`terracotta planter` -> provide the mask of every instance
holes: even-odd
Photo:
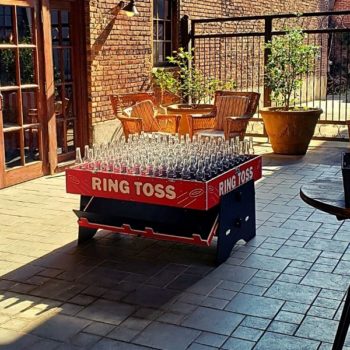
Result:
[[[187,119],[187,115],[194,114],[207,114],[211,112],[213,108],[213,105],[207,104],[201,104],[197,106],[193,107],[192,105],[182,104],[174,104],[167,107],[167,113],[170,114],[180,114],[181,116],[180,124],[179,129],[179,134],[185,135],[184,134],[189,134],[189,129]]]
[[[268,137],[273,149],[274,153],[289,155],[304,155],[307,150],[315,129],[318,119],[323,111],[320,109],[314,109],[291,111],[282,111],[277,108],[264,108],[260,111],[262,116]]]

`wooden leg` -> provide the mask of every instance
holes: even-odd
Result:
[[[78,245],[86,242],[93,238],[97,231],[97,229],[92,229],[83,227],[79,227],[78,234]],[[80,210],[84,212],[89,203],[92,197],[85,196],[81,196],[80,201]]]
[[[254,182],[251,181],[246,184],[222,197],[220,204],[218,236],[216,261],[219,265],[228,259],[235,244],[242,239],[247,242],[256,236],[255,204],[255,197]]]
[[[347,334],[350,323],[350,295],[349,290],[350,292],[350,287],[349,287],[341,316],[333,345],[332,350],[342,350]]]
[[[78,245],[82,244],[88,241],[93,238],[97,231],[96,229],[91,229],[83,227],[79,227],[78,238]]]

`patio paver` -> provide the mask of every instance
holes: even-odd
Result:
[[[341,222],[306,205],[299,198],[299,187],[316,177],[329,176],[340,176],[340,152],[346,148],[346,144],[315,142],[305,157],[264,156],[264,178],[256,184],[257,237],[247,244],[243,242],[236,246],[227,262],[218,267],[214,265],[215,247],[202,248],[110,234],[101,230],[94,240],[83,246],[76,246],[77,232],[76,218],[71,210],[78,207],[79,198],[65,193],[63,174],[42,178],[0,191],[0,349],[84,349],[103,350],[108,349],[137,350],[146,349],[207,350],[211,349],[262,350],[330,349],[338,322],[344,293],[350,282],[350,222]],[[263,145],[261,151],[269,150]]]

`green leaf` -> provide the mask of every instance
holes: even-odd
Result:
[[[237,87],[235,81],[231,79],[224,81],[206,75],[200,70],[196,68],[194,60],[194,48],[187,52],[181,47],[173,56],[167,57],[167,61],[171,63],[175,66],[175,70],[168,71],[163,69],[157,69],[153,74],[154,81],[160,88],[162,92],[168,91],[177,95],[181,98],[183,102],[190,100],[194,103],[200,103],[206,99],[212,99],[216,90],[232,90]]]

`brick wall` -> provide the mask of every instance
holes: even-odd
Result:
[[[111,120],[115,120],[109,101],[109,95],[113,94],[136,91],[150,90],[150,74],[152,67],[152,0],[137,0],[137,8],[140,14],[130,19],[120,13],[115,19],[109,12],[117,2],[113,0],[85,0],[87,30],[88,76],[89,114],[89,122],[92,128],[92,142],[97,140],[108,139],[116,126],[115,121],[107,123]],[[325,9],[325,0],[309,0],[305,6],[305,0],[262,0],[258,1],[246,0],[218,0],[213,13],[213,3],[206,0],[182,0],[179,12],[181,18],[185,13],[191,18],[226,16],[254,15],[283,12],[319,11]],[[106,127],[101,127],[101,122],[105,122]]]
[[[333,10],[334,8],[334,11],[350,10],[350,0],[335,0]],[[350,26],[350,16],[345,16],[340,23],[339,19],[335,18],[334,19],[335,22],[339,21],[339,26],[345,25],[346,27]]]
[[[183,0],[181,3],[180,13],[189,15],[190,17],[201,18],[221,16],[235,16],[256,15],[260,15],[278,13],[285,13],[308,12],[318,11],[326,9],[327,7],[328,0],[311,0],[307,1],[297,0],[259,0],[255,1],[247,0],[217,0],[215,6],[213,6],[214,2],[203,0]]]
[[[345,10],[349,10],[350,8],[350,0],[335,0],[334,3],[334,10],[336,11]]]

